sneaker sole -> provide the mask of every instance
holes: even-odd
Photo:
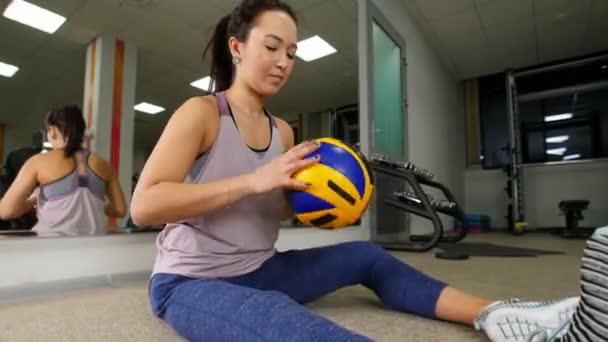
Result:
[[[580,299],[577,297],[566,299],[562,301],[547,305],[539,302],[536,307],[534,303],[526,302],[509,304],[489,314],[484,324],[484,329],[492,342],[517,342],[526,341],[528,336],[539,329],[546,329],[552,331],[560,327],[564,321],[570,320],[575,311]]]

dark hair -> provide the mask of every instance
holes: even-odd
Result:
[[[72,157],[74,153],[80,150],[83,142],[86,125],[83,115],[79,107],[75,105],[70,105],[62,107],[51,109],[47,115],[45,122],[47,127],[49,126],[53,126],[57,127],[67,141],[67,144],[64,151],[66,157]]]
[[[278,10],[286,13],[297,23],[297,18],[295,13],[289,5],[279,0],[243,0],[230,14],[222,18],[217,24],[213,35],[206,47],[203,53],[203,60],[211,48],[211,68],[210,75],[213,81],[209,86],[210,93],[215,83],[215,91],[224,91],[230,87],[234,74],[232,60],[232,56],[228,44],[229,37],[233,36],[240,41],[246,41],[250,31],[259,15],[267,11]]]

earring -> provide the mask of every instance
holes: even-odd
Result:
[[[241,60],[240,59],[239,57],[234,56],[232,59],[233,66],[234,64],[235,66],[239,64]]]

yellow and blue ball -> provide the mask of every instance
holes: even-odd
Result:
[[[311,158],[317,155],[321,157],[320,162],[298,172],[292,177],[300,181],[310,183],[310,187],[303,191],[293,191],[288,194],[287,198],[298,220],[306,224],[326,229],[335,229],[350,225],[359,220],[365,211],[373,194],[374,182],[372,171],[364,155],[356,152],[351,148],[337,139],[331,138],[316,139],[320,144],[319,149],[305,158]]]

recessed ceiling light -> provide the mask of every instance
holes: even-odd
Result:
[[[546,141],[548,143],[562,143],[570,139],[568,135],[564,135],[562,136],[556,136],[547,138]]]
[[[149,114],[153,115],[161,112],[165,110],[165,108],[148,103],[145,102],[141,102],[134,107],[135,110]]]
[[[192,82],[191,81],[190,85],[197,88],[207,92],[209,92],[209,87],[211,82],[211,78],[212,77],[208,76]],[[211,92],[215,92],[215,84],[213,84],[213,89],[212,87]]]
[[[602,70],[607,69],[608,69],[608,65],[602,65],[601,68]]]
[[[0,62],[0,75],[6,77],[10,78],[11,77],[19,70],[19,67],[12,65]]]
[[[582,156],[579,154],[571,154],[573,155],[568,155],[563,157],[563,160],[569,160],[578,159]]]
[[[298,48],[296,52],[296,56],[307,62],[308,62],[330,55],[336,53],[337,51],[334,47],[327,43],[327,42],[317,35],[317,36],[312,37],[301,41],[297,43]]]
[[[66,21],[66,18],[58,14],[38,6],[22,0],[13,0],[4,11],[3,16],[7,18],[45,32],[52,34]]]
[[[567,148],[563,147],[560,148],[550,149],[545,152],[549,155],[555,155],[560,156],[564,154],[566,152]]]
[[[564,114],[559,114],[547,116],[545,118],[545,122],[549,122],[556,121],[571,119],[573,116],[573,114],[571,113],[562,113]]]

